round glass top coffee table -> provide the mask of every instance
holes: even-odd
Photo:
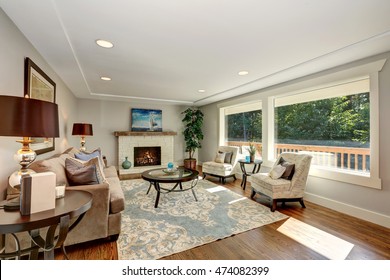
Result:
[[[160,193],[180,192],[185,191],[191,190],[197,202],[197,198],[194,189],[197,184],[199,172],[195,170],[181,168],[171,171],[164,168],[159,168],[157,169],[147,170],[142,173],[142,178],[151,183],[147,192],[148,194],[152,185],[153,185],[157,192],[155,203],[155,208],[157,208],[159,203]],[[175,184],[168,187],[162,187],[161,184],[166,183],[170,184],[174,183]],[[191,180],[191,184],[182,185],[183,182],[187,182]]]

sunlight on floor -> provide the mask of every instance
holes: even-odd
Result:
[[[205,189],[209,192],[212,193],[221,191],[225,191],[228,190],[224,187],[222,186],[218,186],[216,187]]]
[[[335,236],[314,227],[295,219],[290,217],[287,221],[282,224],[277,230],[282,233],[300,243],[322,255],[332,260],[341,260],[345,259],[353,248],[354,244],[348,242]]]

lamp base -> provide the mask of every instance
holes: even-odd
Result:
[[[85,147],[86,141],[84,136],[82,136],[80,142],[80,148],[79,150],[83,152],[87,151],[86,150],[86,145]]]
[[[21,170],[13,172],[10,176],[9,179],[9,186],[15,189],[19,189],[19,193],[20,191],[20,189],[21,179],[23,175],[27,175],[31,174],[36,173],[34,170],[30,169],[21,169]]]

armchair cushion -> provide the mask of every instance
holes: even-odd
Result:
[[[280,156],[279,164],[284,167],[285,167],[285,170],[281,177],[282,178],[289,180],[291,180],[294,174],[295,168],[295,164],[287,161],[281,157]]]
[[[231,164],[232,162],[233,152],[226,152],[225,155],[224,163],[226,163]]]
[[[214,160],[216,163],[224,163],[225,159],[225,153],[223,152],[217,152],[216,156]]]
[[[269,176],[273,179],[279,179],[283,175],[286,170],[286,167],[284,167],[280,164],[279,164],[275,166],[271,169],[271,170],[269,174]]]

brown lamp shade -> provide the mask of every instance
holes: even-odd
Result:
[[[6,136],[37,137],[42,137],[46,138],[53,137],[59,137],[59,128],[58,105],[54,103],[35,99],[12,96],[0,96],[0,111],[2,116],[0,119],[0,136]]]
[[[72,135],[90,136],[94,135],[93,134],[92,124],[80,123],[74,123],[73,126]]]

